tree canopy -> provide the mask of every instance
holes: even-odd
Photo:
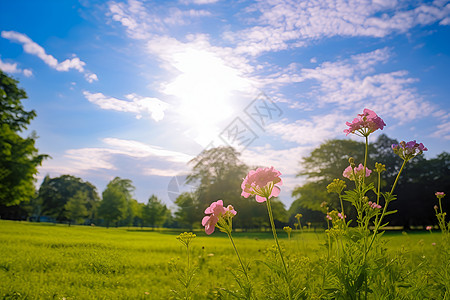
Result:
[[[27,98],[26,92],[17,86],[18,82],[8,76],[0,70],[0,205],[4,205],[8,206],[18,204],[23,201],[28,201],[34,196],[35,190],[35,180],[34,176],[37,172],[37,168],[48,155],[39,154],[35,144],[37,137],[33,131],[26,139],[20,135],[27,128],[31,121],[37,115],[34,110],[26,111],[23,106],[21,100]]]

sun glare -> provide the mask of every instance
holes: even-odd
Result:
[[[242,76],[240,71],[234,68],[227,66],[225,61],[215,54],[210,51],[188,48],[182,52],[175,53],[173,56],[173,66],[180,72],[175,79],[167,84],[164,89],[165,93],[176,96],[179,99],[180,103],[177,109],[188,129],[187,133],[200,144],[204,146],[220,133],[219,123],[231,118],[234,112],[236,105],[236,92],[242,91],[250,86],[249,81]]]

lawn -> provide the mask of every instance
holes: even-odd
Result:
[[[163,231],[139,230],[135,228],[109,228],[82,226],[72,226],[38,223],[0,221],[0,297],[4,299],[167,299],[173,296],[172,289],[177,289],[177,273],[170,269],[169,261],[184,266],[186,255],[185,248],[175,237],[182,232],[172,231]],[[223,287],[234,289],[236,285],[229,269],[238,268],[238,262],[227,236],[217,232],[208,237],[202,232],[196,232],[197,236],[192,243],[192,260],[198,267],[195,278],[196,290],[195,299],[218,298]],[[317,280],[321,262],[327,251],[325,246],[326,236],[323,232],[314,232],[294,233],[290,241],[284,232],[279,232],[282,245],[290,255],[292,261],[304,260],[310,273],[301,276],[311,276],[311,280]],[[234,234],[236,245],[244,260],[250,263],[250,272],[255,282],[263,282],[269,270],[263,263],[271,253],[270,249],[274,244],[271,233],[253,233],[239,232]],[[441,234],[428,232],[411,234],[393,233],[385,234],[383,238],[391,252],[401,252],[413,262],[434,251],[432,243],[439,240]]]

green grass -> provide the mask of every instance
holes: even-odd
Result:
[[[5,299],[167,299],[173,296],[171,289],[176,288],[177,274],[169,270],[169,260],[180,258],[180,262],[185,262],[185,249],[175,238],[180,232],[140,230],[124,228],[108,228],[81,226],[69,226],[22,222],[0,221],[0,298]],[[227,268],[237,268],[238,262],[227,236],[216,232],[211,237],[197,231],[197,238],[192,242],[193,260],[199,267],[196,277],[197,291],[195,299],[213,297],[222,287],[233,288],[236,284]],[[271,233],[251,233],[239,232],[234,234],[236,245],[244,260],[251,263],[251,274],[256,281],[262,280],[268,271],[264,265],[255,262],[266,258],[267,251],[273,244]],[[290,242],[284,232],[279,232],[283,247],[291,253],[306,257],[312,261],[316,261],[325,254],[325,234],[309,232],[294,235]],[[384,236],[392,252],[407,247],[415,249],[414,255],[428,252],[439,235],[426,233],[402,235],[401,233],[389,233]]]

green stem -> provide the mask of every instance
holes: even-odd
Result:
[[[363,174],[362,185],[364,188],[364,184],[366,175],[366,169],[368,153],[368,136],[365,136],[365,149],[364,166],[364,170],[363,168],[364,173]]]
[[[383,211],[380,217],[380,219],[375,225],[374,231],[370,242],[366,252],[370,252],[369,251],[373,243],[376,236],[378,230],[386,212],[389,202],[387,200],[384,206]],[[404,160],[400,170],[395,180],[390,193],[388,197],[392,196],[393,192],[395,188],[399,178],[402,172],[407,161],[408,160]]]
[[[229,238],[231,242],[235,252],[238,258],[239,262],[246,277],[249,283],[250,282],[249,275],[248,277],[247,269],[244,265],[238,251],[236,246],[235,245],[234,241],[231,235],[231,233],[227,232]]]
[[[285,274],[285,278],[288,285],[288,293],[289,299],[292,299],[291,294],[290,281],[288,277],[288,272],[284,259],[278,239],[274,223],[272,211],[269,197],[266,197],[267,201],[266,200],[268,212],[273,234],[278,250],[284,268]]]
[[[407,160],[404,160],[400,170],[395,180],[390,193],[392,195],[393,193],[399,178],[401,173],[402,173],[403,170],[405,165],[406,165]]]

